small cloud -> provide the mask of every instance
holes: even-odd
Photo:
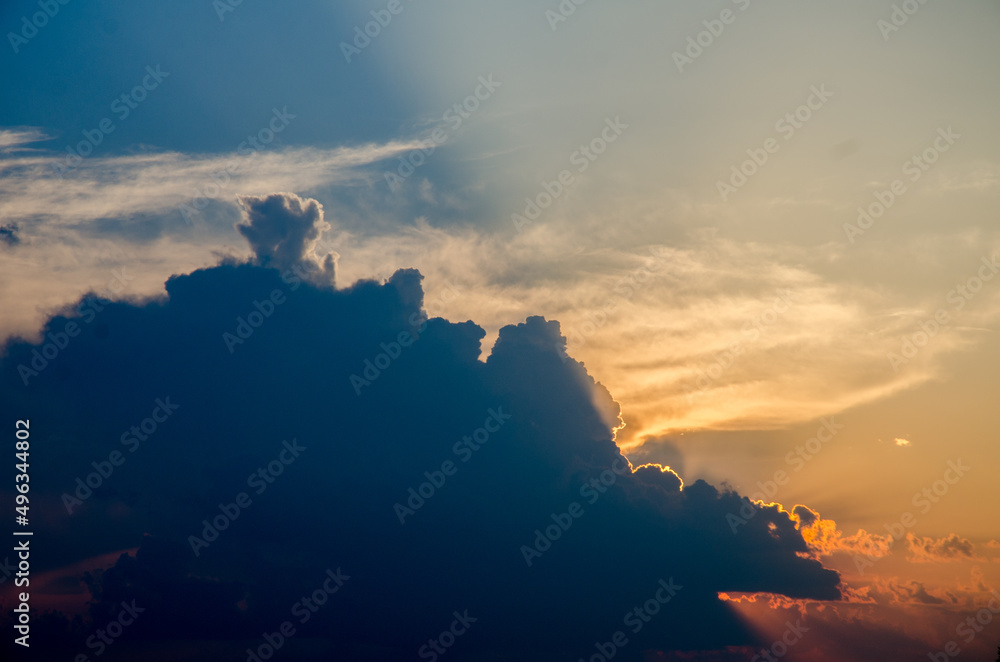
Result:
[[[30,127],[16,129],[0,129],[0,152],[6,152],[21,151],[26,150],[21,146],[37,142],[49,140],[52,139],[39,129]]]
[[[898,436],[895,440],[895,445],[901,447],[911,447],[911,441],[907,439],[903,438],[898,438]]]
[[[15,245],[20,243],[19,229],[18,224],[14,223],[0,226],[0,243],[5,243],[8,245]]]
[[[891,604],[902,605],[912,604],[935,605],[944,605],[949,601],[928,590],[923,582],[913,581],[902,581],[892,577],[885,579],[875,577],[869,586],[855,590],[849,601],[854,602],[872,602],[885,605]],[[954,596],[944,593],[947,598],[954,602]]]
[[[846,552],[853,555],[865,555],[872,559],[879,559],[889,555],[895,541],[893,537],[869,532],[861,528],[854,534],[848,536],[841,531],[834,520],[823,519],[818,512],[802,505],[795,505],[792,510],[793,520],[812,554],[822,556],[829,556],[837,552]]]
[[[907,533],[907,542],[910,554],[908,558],[912,562],[924,563],[929,562],[945,562],[966,559],[976,559],[972,542],[953,533],[946,537],[937,539],[917,536]]]
[[[334,281],[336,253],[329,253],[321,259],[316,255],[315,250],[323,232],[332,227],[324,219],[322,204],[313,199],[303,199],[293,193],[277,193],[266,196],[237,196],[243,210],[243,219],[235,225],[236,230],[246,238],[255,254],[257,263],[283,270],[310,263],[326,274],[330,284]]]

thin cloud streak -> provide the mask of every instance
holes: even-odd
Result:
[[[0,216],[10,219],[42,217],[57,224],[74,223],[146,213],[162,213],[200,197],[231,201],[240,193],[280,190],[307,190],[317,186],[361,180],[364,167],[402,152],[420,147],[420,142],[395,142],[331,149],[297,148],[269,151],[262,150],[248,156],[235,153],[200,156],[169,152],[87,158],[59,179],[55,168],[66,160],[60,155],[37,155],[0,159]],[[225,183],[216,186],[213,174]]]
[[[23,127],[19,128],[5,129],[0,130],[0,153],[19,151],[22,147],[20,146],[51,139],[43,131],[37,128],[29,127]]]

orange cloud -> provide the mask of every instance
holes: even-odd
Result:
[[[936,539],[928,537],[921,537],[908,533],[906,537],[909,554],[908,560],[919,563],[936,562],[944,562],[967,559],[976,559],[974,552],[974,546],[972,542],[953,533],[946,537]]]
[[[887,556],[890,552],[894,540],[892,536],[869,533],[861,528],[854,534],[846,536],[838,529],[835,520],[822,519],[818,512],[814,511],[803,505],[796,505],[792,510],[792,515],[804,540],[817,556],[829,556],[838,551],[866,556],[873,560]]]

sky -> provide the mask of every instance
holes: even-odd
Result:
[[[37,645],[65,657],[99,655],[85,642],[134,598],[151,608],[100,654],[249,660],[287,618],[299,629],[276,654],[291,659],[543,659],[609,657],[658,660],[829,659],[991,659],[1000,640],[1000,530],[995,516],[1000,295],[1000,138],[996,131],[999,5],[995,0],[839,2],[465,1],[111,3],[15,0],[0,6],[0,305],[0,412],[7,430],[31,416],[33,544],[31,595]],[[189,539],[243,491],[255,503],[205,550]],[[300,625],[288,607],[330,569],[330,606]],[[664,614],[633,632],[620,614],[655,597]],[[86,499],[73,491],[115,451],[123,461]],[[0,605],[14,619],[14,578],[1,563]],[[436,494],[416,510],[405,501],[427,481]],[[447,651],[420,647],[447,630]],[[14,479],[0,483],[0,497],[14,503]],[[259,466],[272,481],[245,479]]]

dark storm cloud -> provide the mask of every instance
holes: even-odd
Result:
[[[451,659],[578,659],[622,630],[629,640],[616,659],[630,659],[646,649],[703,648],[754,643],[753,636],[716,595],[721,591],[764,591],[805,598],[838,599],[839,576],[800,554],[809,551],[786,512],[764,507],[734,536],[725,516],[743,507],[743,498],[700,481],[683,487],[676,473],[649,465],[630,472],[612,438],[608,414],[597,405],[611,399],[578,362],[564,359],[559,324],[536,316],[503,329],[487,362],[478,361],[484,331],[471,322],[453,323],[423,316],[420,273],[401,269],[385,284],[363,281],[341,291],[305,283],[285,267],[304,258],[324,223],[315,202],[283,195],[244,199],[248,217],[242,227],[262,264],[225,264],[169,279],[164,300],[106,305],[101,313],[102,333],[86,324],[27,387],[16,370],[40,347],[12,341],[0,366],[0,400],[5,421],[32,419],[32,491],[39,536],[46,540],[33,557],[40,572],[113,550],[142,546],[107,572],[87,578],[95,627],[113,617],[124,600],[146,607],[142,617],[122,635],[119,651],[146,641],[183,648],[185,639],[215,639],[217,659],[248,659],[245,650],[289,620],[296,628],[285,659],[408,659],[465,612],[477,619],[449,652]],[[303,623],[293,609],[334,571],[350,578]],[[80,626],[54,620],[52,640],[73,652],[84,648]],[[57,337],[74,317],[70,313],[50,319],[45,330]],[[224,338],[242,326],[249,332],[232,352]],[[655,602],[664,585],[680,587],[666,604]],[[216,538],[204,523],[223,522]],[[352,374],[370,383],[358,393]]]

